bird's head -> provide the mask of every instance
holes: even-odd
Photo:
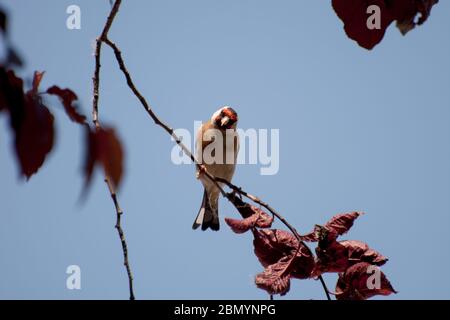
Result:
[[[225,106],[220,109],[216,111],[213,115],[211,119],[212,123],[217,127],[224,130],[228,129],[232,129],[236,128],[236,125],[238,121],[238,116],[235,110],[228,106]]]

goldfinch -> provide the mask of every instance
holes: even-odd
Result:
[[[196,157],[204,169],[213,176],[225,179],[230,182],[234,175],[239,147],[239,138],[236,131],[238,116],[235,110],[228,106],[224,106],[213,114],[210,120],[202,125],[197,132],[196,141]],[[201,230],[206,230],[209,228],[215,231],[219,230],[220,226],[218,212],[218,203],[220,192],[216,185],[205,176],[202,171],[197,168],[196,174],[204,186],[204,191],[203,198],[200,209],[192,227],[193,229],[197,229],[201,225]]]

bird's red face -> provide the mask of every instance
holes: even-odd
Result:
[[[236,124],[238,120],[238,116],[235,110],[230,107],[224,107],[219,110],[213,115],[212,120],[216,126],[222,129],[231,129]]]

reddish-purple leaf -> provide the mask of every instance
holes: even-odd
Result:
[[[282,258],[286,256],[290,256],[294,254],[298,246],[298,242],[294,235],[287,231],[276,229],[253,230],[254,238],[254,251],[261,264],[266,267],[277,262]]]
[[[385,264],[388,260],[388,258],[384,256],[380,253],[372,249],[365,243],[360,241],[352,240],[348,240],[344,241],[341,241],[340,244],[347,248],[349,261],[353,262],[356,261],[360,261],[367,262],[374,265],[380,266]]]
[[[360,212],[351,212],[349,213],[339,214],[334,216],[333,218],[326,223],[325,228],[329,230],[329,231],[338,235],[342,235],[346,233],[353,226],[354,220],[358,218],[358,217],[364,213]]]
[[[430,15],[431,9],[439,0],[332,0],[332,5],[337,15],[344,23],[344,28],[348,37],[358,42],[359,45],[370,50],[381,41],[387,28],[393,21],[397,20],[397,26],[402,33],[405,34],[416,26],[424,23]],[[368,21],[375,17],[373,11],[368,11],[369,6],[376,5],[380,10],[380,28],[368,28]],[[417,22],[415,21],[418,14],[421,14]]]
[[[261,273],[256,276],[255,281],[257,287],[266,291],[272,295],[276,294],[285,295],[289,291],[290,287],[290,274],[289,270],[291,265],[291,259],[286,258],[278,262],[269,266]]]
[[[345,234],[352,227],[354,222],[359,216],[363,214],[362,212],[351,212],[349,213],[339,214],[332,217],[324,226],[316,225],[313,231],[301,237],[302,240],[311,242],[324,241],[332,242],[339,236]]]
[[[247,207],[252,210],[253,214],[244,219],[239,219],[225,218],[226,222],[235,233],[240,234],[245,232],[252,228],[256,227],[263,228],[267,228],[271,227],[273,221],[273,217],[269,215],[260,209],[254,206]]]
[[[366,243],[360,241],[350,240],[348,241],[337,242],[335,241],[328,243],[326,247],[317,246],[316,251],[317,257],[315,269],[313,273],[315,277],[326,272],[342,272],[352,265],[362,262],[368,262],[368,263],[380,266],[387,262],[388,259],[376,251],[370,248]]]
[[[384,274],[379,268],[366,262],[361,262],[352,266],[345,271],[345,273],[339,275],[339,278],[336,287],[336,299],[341,300],[365,300],[376,295],[389,295],[396,292]]]
[[[13,71],[4,69],[0,67],[0,110],[4,109],[9,111],[11,115],[11,126],[14,127],[23,119],[23,116],[25,101],[23,86],[23,80],[17,77]]]
[[[299,279],[307,279],[312,277],[313,270],[315,269],[315,261],[313,256],[311,252],[305,246],[301,245],[300,251],[296,254],[293,260],[292,266],[290,271],[291,277]]]
[[[124,154],[121,144],[113,128],[100,128],[95,131],[91,131],[87,126],[87,138],[86,145],[87,149],[85,163],[85,174],[86,186],[90,183],[91,178],[95,165],[99,164],[103,167],[105,175],[109,178],[116,189],[119,185],[123,174],[123,158]]]
[[[30,178],[43,164],[47,155],[52,149],[54,141],[54,118],[37,93],[37,88],[42,77],[42,73],[36,72],[33,81],[33,88],[25,94],[23,88],[23,81],[15,75],[13,71],[7,71],[3,68],[0,69],[0,110],[5,109],[9,112],[10,118],[10,125],[14,133],[14,145],[21,172],[26,178]]]
[[[390,1],[389,5],[389,9],[392,15],[397,21],[397,26],[401,33],[404,35],[414,28],[418,25],[422,25],[428,18],[431,12],[433,6],[438,3],[438,0],[397,0],[395,1]]]
[[[15,131],[15,148],[19,161],[21,169],[23,175],[29,178],[41,167],[44,162],[47,155],[52,149],[54,141],[54,118],[46,106],[43,105],[39,97],[32,94],[28,93],[25,100],[24,117]]]
[[[122,177],[123,171],[123,151],[121,143],[118,138],[114,130],[115,129],[107,128],[97,132],[98,144],[101,156],[101,161],[105,170],[105,174],[111,179],[113,184],[117,187],[120,183]]]
[[[57,86],[51,86],[47,91],[48,94],[55,95],[59,97],[65,109],[66,113],[72,121],[83,125],[86,121],[86,117],[78,112],[76,106],[75,108],[74,102],[78,99],[76,95],[72,90],[68,89],[62,89]]]
[[[314,258],[308,248],[302,244],[300,246],[300,250],[298,250],[299,244],[295,236],[288,232],[283,230],[273,229],[265,230],[253,230],[254,238],[254,252],[261,264],[266,267],[279,261],[287,257],[294,257],[291,272],[291,276],[300,279],[304,279],[310,277],[315,265]]]
[[[243,219],[239,219],[225,218],[225,222],[227,223],[232,230],[234,232],[238,234],[244,233],[248,231],[249,229],[253,228],[257,217],[255,217],[251,216],[251,217]]]
[[[384,36],[386,29],[391,23],[393,19],[388,11],[384,0],[333,0],[332,3],[333,8],[338,16],[344,23],[344,29],[348,37],[358,42],[359,45],[370,50],[381,41]],[[375,5],[379,7],[381,12],[380,19],[380,29],[369,29],[367,26],[367,21],[371,14],[367,14],[367,10],[370,5]]]
[[[256,227],[261,228],[269,228],[271,227],[274,220],[274,217],[262,212],[263,213],[259,215],[257,220],[256,221]]]
[[[348,251],[345,246],[338,242],[334,241],[330,245],[323,249],[319,247],[316,248],[316,261],[315,268],[313,272],[313,276],[318,276],[326,272],[342,272],[346,270],[350,264],[348,257]]]

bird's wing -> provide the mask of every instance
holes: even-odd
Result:
[[[213,139],[207,140],[203,139],[204,137],[204,133],[209,129],[214,128],[210,120],[201,126],[200,127],[197,132],[196,138],[196,142],[195,146],[196,150],[196,157],[198,161],[202,162],[203,155],[202,153],[205,148],[215,140]]]
[[[237,159],[240,148],[240,141],[238,133],[237,135],[236,133],[234,146],[235,148],[235,159]]]

